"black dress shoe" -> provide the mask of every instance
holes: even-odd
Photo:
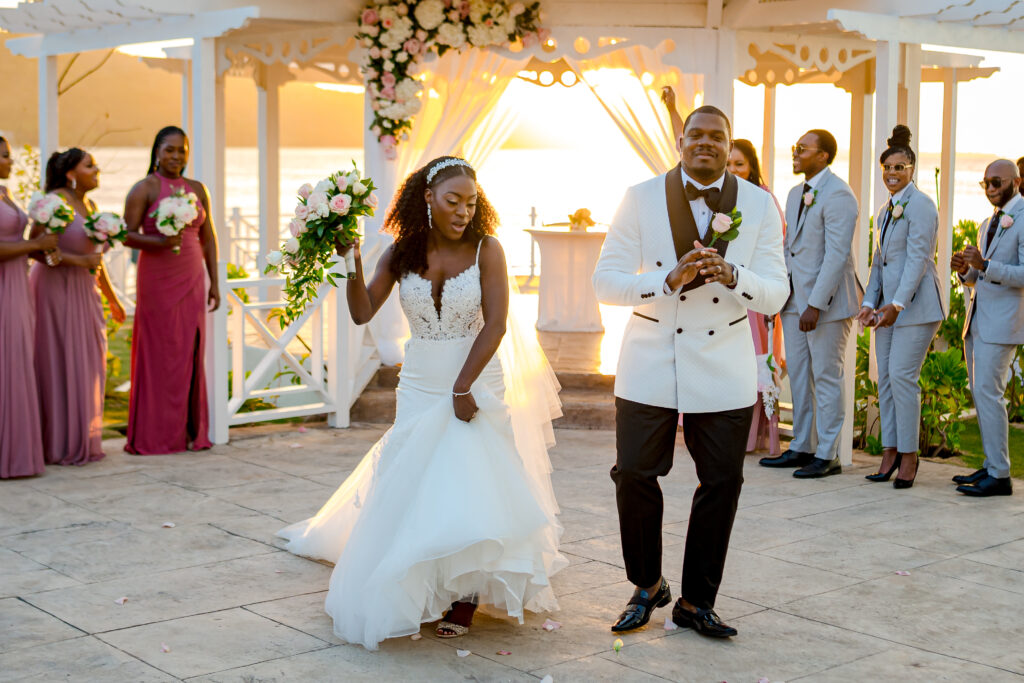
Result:
[[[677,626],[685,628],[692,628],[702,635],[710,637],[723,638],[737,636],[737,630],[723,623],[713,609],[697,609],[695,613],[684,608],[677,602],[673,608],[672,617],[673,621]]]
[[[796,451],[790,449],[775,457],[764,457],[759,460],[760,466],[781,468],[786,467],[801,467],[810,464],[814,459],[814,453],[807,453]]]
[[[797,478],[817,478],[842,473],[842,468],[839,459],[837,457],[831,460],[816,458],[811,463],[800,469],[794,471],[793,476]]]
[[[987,469],[985,468],[981,468],[969,475],[957,475],[951,478],[953,482],[959,484],[974,484],[988,476]]]
[[[999,495],[1012,495],[1012,485],[1010,477],[1002,478],[998,478],[987,476],[973,484],[966,484],[958,486],[956,490],[969,496],[984,497]]]
[[[615,633],[641,628],[647,624],[655,607],[662,607],[668,604],[671,600],[670,588],[667,582],[663,577],[661,585],[654,595],[650,597],[647,591],[637,588],[625,609],[611,629]]]

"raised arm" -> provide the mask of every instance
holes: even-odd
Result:
[[[372,281],[367,285],[364,278],[359,239],[351,246],[336,245],[336,250],[339,256],[343,256],[350,248],[354,249],[355,271],[355,278],[349,279],[346,288],[346,295],[352,321],[359,325],[366,324],[373,318],[387,299],[396,283],[396,279],[391,269],[393,254],[393,244],[388,247],[378,261],[377,268]]]

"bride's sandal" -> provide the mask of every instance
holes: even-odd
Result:
[[[445,619],[438,623],[435,632],[439,638],[453,638],[462,636],[468,634],[470,625],[477,606],[475,604],[467,602],[456,602],[448,612]]]

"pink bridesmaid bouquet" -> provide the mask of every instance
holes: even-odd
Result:
[[[306,183],[299,188],[295,214],[289,225],[290,236],[278,250],[273,251],[266,256],[267,267],[264,273],[287,272],[287,281],[285,289],[286,307],[285,315],[280,318],[282,326],[301,315],[309,303],[316,298],[318,290],[324,281],[336,287],[335,276],[330,271],[335,261],[335,244],[351,245],[358,237],[358,219],[362,216],[372,216],[378,204],[372,179],[362,177],[353,161],[353,170],[347,173],[339,171],[313,185]],[[350,249],[345,255],[346,278],[355,278],[354,250]]]
[[[28,213],[32,220],[46,228],[47,232],[57,234],[63,234],[67,225],[73,221],[75,216],[74,208],[59,193],[52,193],[44,194],[40,192],[36,192],[31,196]]]
[[[154,212],[149,215],[155,219],[158,231],[162,234],[168,236],[177,235],[198,218],[199,212],[199,198],[193,193],[180,188],[172,194],[162,199]],[[180,246],[173,249],[175,254],[180,254]]]
[[[127,225],[120,215],[111,212],[93,213],[87,217],[84,223],[84,231],[86,235],[92,242],[102,245],[108,244],[123,243],[127,236]]]

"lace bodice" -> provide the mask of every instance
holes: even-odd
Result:
[[[482,298],[480,279],[478,247],[477,262],[459,274],[444,281],[440,293],[441,305],[440,315],[435,307],[431,282],[416,273],[410,272],[401,279],[399,295],[401,306],[409,322],[412,337],[436,341],[449,340],[477,336],[484,324],[481,304]]]

